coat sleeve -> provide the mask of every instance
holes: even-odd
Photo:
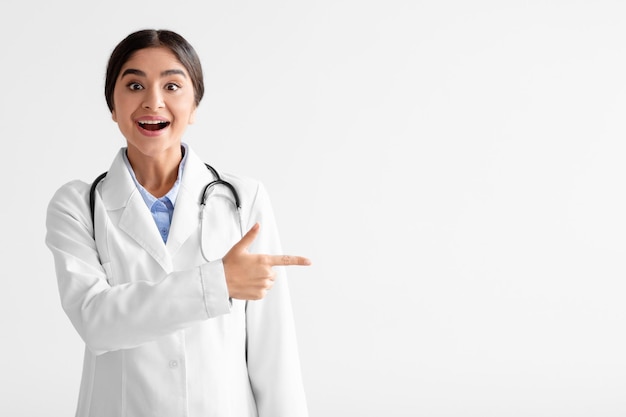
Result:
[[[248,370],[260,417],[304,417],[308,416],[306,399],[301,374],[295,328],[285,267],[275,267],[277,275],[274,285],[263,300],[249,301],[247,306]],[[256,222],[260,223],[261,229],[253,245],[249,248],[251,252],[270,254],[283,254],[271,205],[264,187],[260,184],[248,224],[248,229]]]
[[[89,185],[78,181],[73,181],[60,188],[55,194],[48,205],[46,223],[46,244],[53,254],[62,307],[89,349],[96,354],[137,346],[191,325],[199,321],[229,313],[230,307],[222,262],[217,260],[189,270],[171,273],[158,282],[141,281],[120,285],[111,286],[107,281],[106,273],[100,261],[93,236],[93,228],[88,205],[88,195]]]

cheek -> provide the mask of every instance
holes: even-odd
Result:
[[[118,120],[122,120],[127,113],[133,109],[135,97],[131,94],[126,91],[115,88],[112,99],[113,99],[113,105],[116,112]]]
[[[129,120],[130,115],[132,114],[133,108],[127,100],[121,99],[114,99],[114,121],[118,123],[124,123]]]
[[[195,119],[196,106],[193,101],[191,103],[187,100],[182,100],[175,103],[170,103],[170,109],[175,117],[178,121],[191,124]]]

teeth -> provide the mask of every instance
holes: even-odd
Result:
[[[147,120],[145,121],[139,121],[140,124],[157,124],[166,123],[168,122],[156,120]]]

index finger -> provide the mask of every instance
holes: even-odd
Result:
[[[270,266],[276,266],[283,265],[281,266],[295,265],[306,266],[311,265],[311,261],[308,258],[300,256],[280,255],[274,255],[270,257]]]

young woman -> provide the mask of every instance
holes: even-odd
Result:
[[[119,151],[105,177],[95,185],[90,196],[91,183],[72,181],[62,186],[55,194],[48,207],[46,243],[53,253],[62,306],[86,345],[77,416],[174,417],[242,416],[295,417],[307,415],[288,289],[284,265],[309,265],[308,258],[282,255],[269,198],[260,182],[211,170],[182,139],[186,128],[192,122],[204,91],[201,63],[191,45],[177,33],[165,30],[142,30],[129,35],[113,49],[106,72],[105,97],[113,118],[128,144]]]

